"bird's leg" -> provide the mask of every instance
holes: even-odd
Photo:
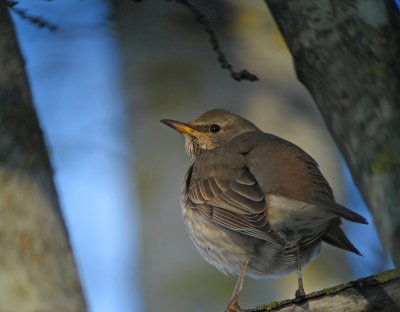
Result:
[[[232,295],[228,305],[226,309],[225,308],[225,312],[238,312],[242,311],[237,301],[239,292],[241,291],[244,279],[245,276],[247,271],[248,265],[249,260],[246,260],[242,268],[238,278]]]
[[[298,288],[295,293],[296,300],[297,299],[299,299],[305,295],[305,293],[303,285],[301,268],[300,253],[300,246],[298,245],[297,244],[296,253],[297,272],[298,284]]]

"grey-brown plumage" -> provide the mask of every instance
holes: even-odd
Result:
[[[264,277],[279,276],[298,269],[319,254],[321,241],[360,255],[359,251],[354,247],[340,228],[341,218],[360,223],[367,223],[363,217],[335,202],[332,190],[320,171],[314,159],[297,146],[279,137],[260,131],[254,124],[239,116],[224,110],[214,109],[203,114],[192,122],[187,124],[169,120],[161,121],[184,134],[186,149],[192,162],[187,173],[182,193],[182,211],[186,227],[192,239],[202,256],[222,272],[232,274],[247,274],[253,277]],[[236,306],[237,292],[232,298],[235,302],[229,306],[231,310]]]

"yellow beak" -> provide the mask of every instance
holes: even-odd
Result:
[[[201,134],[201,132],[193,128],[187,124],[178,121],[167,119],[161,119],[163,120],[159,120],[163,123],[177,131],[184,134],[187,134],[194,137],[199,137]]]

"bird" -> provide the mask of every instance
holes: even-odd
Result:
[[[301,271],[302,267],[319,255],[322,243],[326,243],[361,256],[360,252],[351,242],[341,228],[342,219],[358,223],[369,224],[364,217],[341,205],[335,201],[333,192],[328,182],[322,174],[316,161],[300,147],[280,137],[262,131],[250,121],[225,109],[212,109],[202,114],[192,121],[187,123],[164,118],[160,121],[183,135],[190,164],[184,179],[181,195],[181,207],[184,223],[191,239],[199,252],[205,260],[225,274],[239,276],[225,312],[243,311],[238,303],[238,295],[242,287],[245,276],[256,278],[278,277],[297,271],[298,286],[294,297],[300,300],[305,294]]]

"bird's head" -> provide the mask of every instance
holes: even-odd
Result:
[[[204,150],[210,150],[216,148],[225,144],[238,135],[248,132],[258,130],[258,128],[252,123],[244,118],[225,110],[219,109],[213,109],[204,113],[192,121],[193,122],[185,123],[168,119],[160,120],[165,124],[171,127],[184,135],[186,150],[192,160]]]

